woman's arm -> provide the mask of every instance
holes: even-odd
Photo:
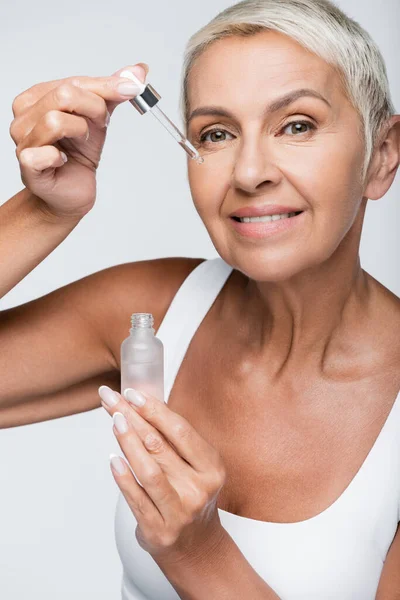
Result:
[[[376,597],[376,600],[400,600],[400,523],[388,552],[381,575]]]
[[[24,188],[0,207],[0,220],[1,224],[0,233],[0,300],[21,281],[63,241],[80,222],[81,218],[63,218],[51,217],[50,213],[46,213],[43,202],[28,190]]]
[[[255,600],[279,600],[279,597],[256,572],[251,566],[224,528],[219,539],[202,548],[198,555],[184,556],[168,560],[164,559],[155,559],[158,565],[177,592],[182,600],[202,600],[206,598],[222,600],[248,599]]]
[[[179,286],[202,259],[178,257],[170,257],[135,262],[112,266],[72,282],[41,297],[15,307],[0,311],[0,347],[7,350],[0,353],[0,429],[19,426],[91,410],[100,406],[97,390],[101,382],[119,388],[119,357],[121,341],[129,334],[130,315],[135,311],[151,312],[154,316],[155,328],[159,326]]]

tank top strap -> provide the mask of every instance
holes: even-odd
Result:
[[[233,267],[227,264],[220,256],[216,258],[205,260],[196,267],[183,282],[174,297],[156,333],[157,338],[161,340],[164,346],[164,393],[165,402],[168,402],[170,392],[182,361],[192,338],[203,319],[212,305],[233,269]]]

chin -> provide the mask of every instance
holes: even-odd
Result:
[[[263,253],[259,248],[256,252],[250,252],[246,257],[246,253],[238,249],[238,252],[232,251],[228,253],[219,252],[220,256],[229,264],[234,268],[250,279],[259,282],[281,282],[286,281],[320,265],[323,261],[313,260],[309,257],[303,257],[297,253],[291,252],[283,257],[275,257],[272,252],[269,256],[267,252]]]

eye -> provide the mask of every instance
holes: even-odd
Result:
[[[219,129],[215,128],[214,129],[207,131],[201,135],[200,134],[199,141],[201,144],[206,142],[214,144],[220,142],[227,141],[226,138],[221,138],[221,135],[218,136],[216,140],[206,140],[207,136],[214,134],[222,134],[224,136],[229,135],[233,135],[223,129]],[[295,135],[309,132],[316,129],[316,126],[312,122],[304,120],[300,120],[296,121],[292,121],[286,124],[280,131],[285,131],[289,127],[296,125],[308,126],[310,128],[308,132],[307,131],[301,131],[297,129],[297,133]]]
[[[226,130],[222,129],[215,129],[217,128],[210,130],[202,134],[199,138],[200,143],[203,143],[210,140],[206,140],[206,137],[212,134],[216,133],[226,135],[226,134],[231,135]],[[216,142],[226,141],[226,139],[218,137],[217,136]],[[211,141],[211,143],[215,143],[215,141]]]
[[[290,127],[294,125],[299,125],[306,126],[310,127],[310,130],[315,130],[316,126],[311,122],[309,121],[301,120],[299,121],[292,121],[286,124],[281,130],[281,131],[285,131],[288,127]],[[307,131],[301,131],[297,130],[297,133],[307,133]]]

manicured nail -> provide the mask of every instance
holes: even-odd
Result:
[[[124,397],[130,402],[136,406],[142,406],[146,403],[146,398],[138,391],[132,388],[127,388],[124,392]]]
[[[127,421],[125,417],[122,413],[116,412],[113,415],[113,421],[116,428],[118,432],[122,434],[128,431],[128,425]]]
[[[117,473],[121,475],[127,472],[126,463],[119,456],[111,453],[109,457],[111,465],[115,470]]]
[[[113,408],[118,402],[119,400],[115,393],[107,386],[103,386],[105,385],[99,387],[98,392],[101,398],[104,402],[109,408]]]
[[[122,78],[127,78],[135,81],[135,78],[142,82],[145,81],[148,69],[148,64],[147,66],[147,71],[143,64],[145,63],[138,63],[132,67],[132,69],[123,70],[119,75]]]
[[[119,93],[123,96],[131,96],[133,97],[139,94],[140,90],[137,84],[133,82],[126,81],[119,84],[118,83],[117,89]]]

